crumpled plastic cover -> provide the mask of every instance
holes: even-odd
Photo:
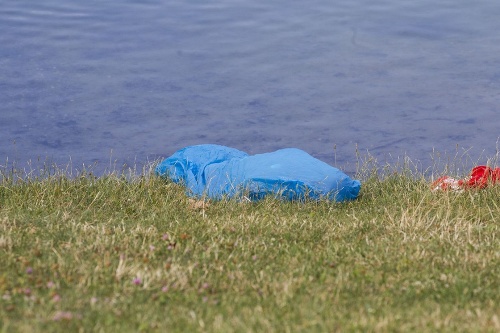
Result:
[[[352,179],[340,170],[329,165],[296,148],[287,148],[268,153],[251,155],[233,148],[210,144],[204,144],[183,148],[161,162],[156,168],[156,174],[186,186],[188,195],[215,199],[230,198],[247,198],[253,201],[261,199],[268,195],[287,200],[324,199],[334,200],[340,202],[354,199],[358,196],[361,185],[360,181]]]
[[[442,176],[431,184],[432,191],[442,191],[451,190],[461,192],[465,189],[478,188],[483,189],[490,185],[500,184],[500,168],[492,168],[485,165],[480,165],[473,168],[467,178],[463,179],[457,179],[447,176]]]

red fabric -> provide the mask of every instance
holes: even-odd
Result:
[[[492,180],[493,184],[500,183],[500,168],[495,168],[492,172]]]
[[[453,178],[446,176],[441,177],[434,182],[431,186],[433,190],[460,190],[464,188],[484,188],[490,185],[500,184],[500,168],[493,169],[484,165],[480,165],[473,168],[471,172],[469,177],[463,180],[457,180]]]
[[[463,187],[464,183],[462,180],[458,180],[450,177],[448,176],[442,176],[432,183],[431,187],[433,191],[442,190],[459,190]]]
[[[489,185],[493,185],[500,181],[500,168],[493,169],[489,167],[485,166],[478,166],[473,168],[471,172],[470,177],[467,183],[469,187],[475,187],[484,188]]]

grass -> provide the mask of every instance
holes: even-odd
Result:
[[[20,178],[13,173],[0,175],[0,326],[2,332],[155,332],[228,332],[439,331],[500,331],[500,186],[462,192],[431,192],[428,180],[405,169],[396,172],[386,169],[381,172],[361,172],[362,196],[356,201],[341,204],[329,202],[293,203],[268,199],[254,203],[241,203],[233,201],[197,202],[185,196],[182,188],[145,172],[140,176],[107,175],[99,178],[84,174],[72,178],[57,172],[48,176]]]

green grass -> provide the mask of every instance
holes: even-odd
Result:
[[[253,203],[226,201],[199,203],[186,198],[181,187],[145,173],[141,176],[129,177],[112,174],[98,178],[88,175],[71,178],[57,173],[47,177],[20,179],[13,175],[0,175],[0,326],[2,332],[194,332],[225,332],[442,331],[500,331],[500,186],[462,192],[431,192],[428,180],[405,171],[385,171],[379,173],[367,172],[358,176],[363,180],[362,197],[350,203],[315,202],[299,203],[270,200]]]

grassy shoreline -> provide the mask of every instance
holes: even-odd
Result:
[[[106,332],[168,331],[173,332],[196,331],[225,332],[258,331],[274,332],[377,331],[500,331],[500,250],[499,209],[500,186],[462,192],[430,192],[428,180],[404,171],[400,172],[367,172],[361,175],[362,195],[358,200],[346,203],[316,202],[298,203],[267,200],[255,203],[239,203],[234,201],[198,202],[185,197],[183,188],[146,173],[135,177],[111,175],[96,178],[89,175],[71,178],[55,175],[42,179],[17,180],[4,176],[0,182],[0,323],[1,332],[77,331]]]

